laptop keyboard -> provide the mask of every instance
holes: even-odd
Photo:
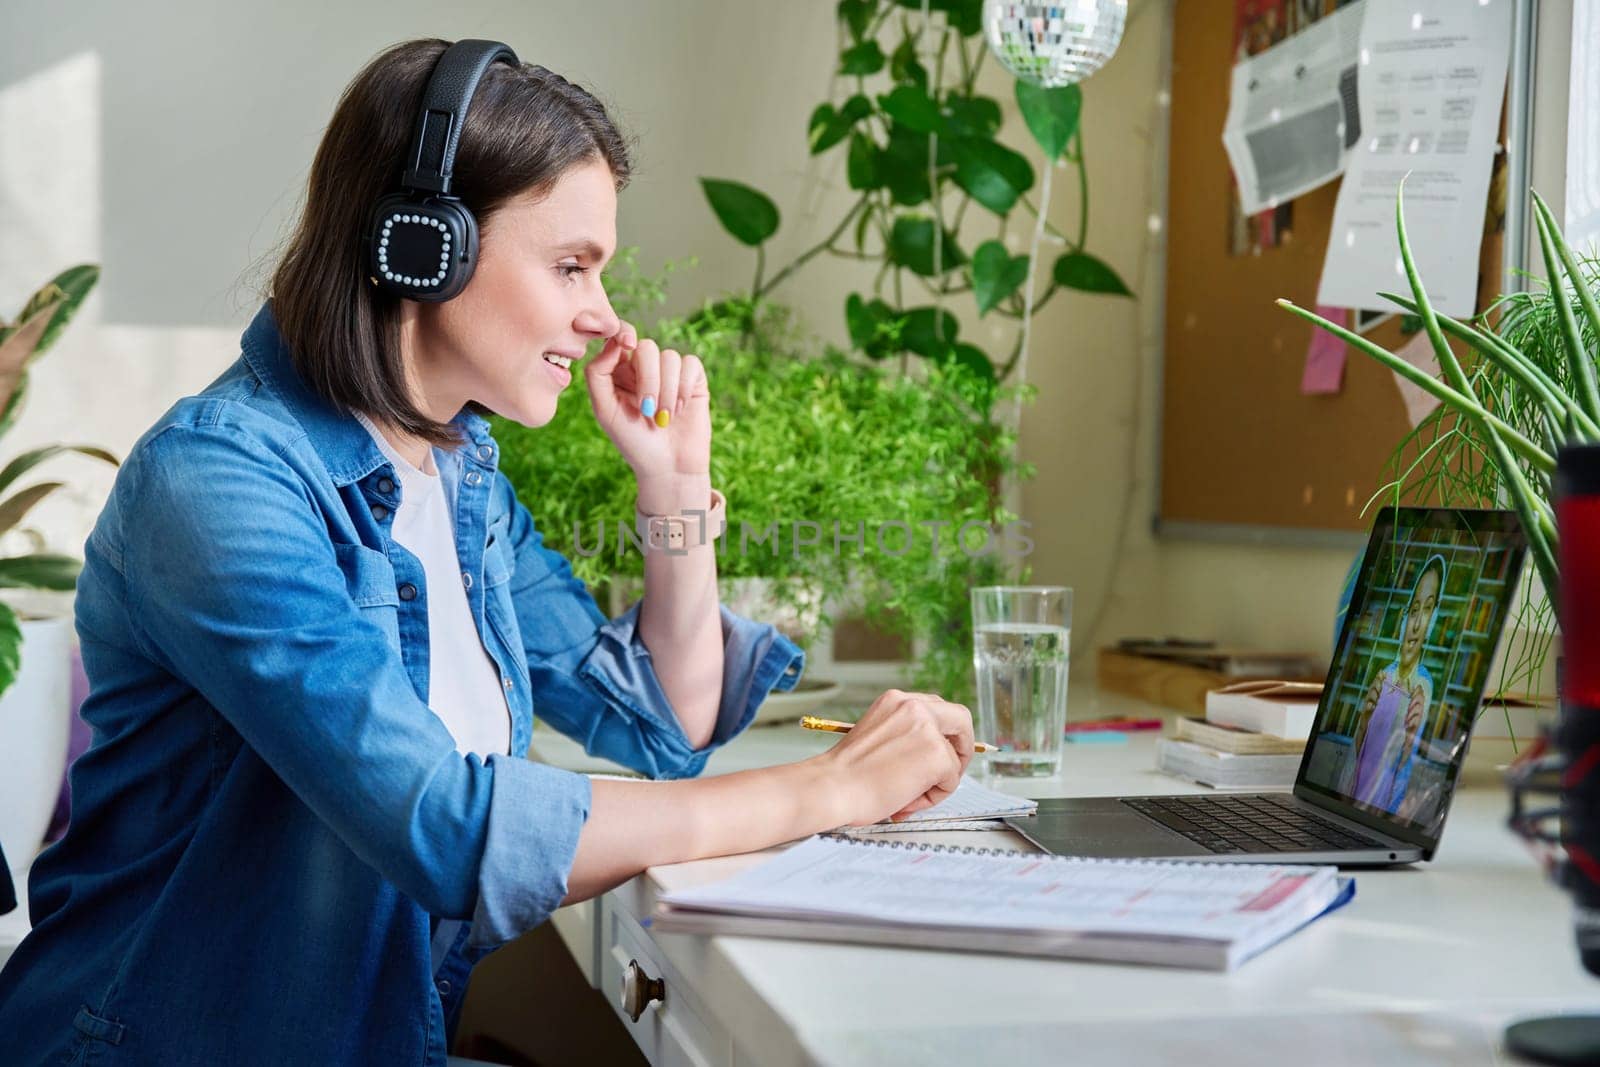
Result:
[[[1122,803],[1174,830],[1208,850],[1217,854],[1341,850],[1390,847],[1381,842],[1304,811],[1288,794],[1137,798],[1121,798]]]

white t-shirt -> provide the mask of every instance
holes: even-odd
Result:
[[[445,491],[430,451],[427,463],[433,471],[422,471],[400,456],[366,416],[356,415],[396,471],[401,487],[400,505],[392,520],[391,537],[420,560],[424,571],[429,633],[429,706],[454,737],[458,751],[486,757],[491,753],[508,754],[510,746],[510,715],[496,668],[483,645],[470,609],[455,543],[453,520]]]

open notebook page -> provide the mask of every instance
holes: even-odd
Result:
[[[957,790],[938,804],[913,814],[898,823],[884,821],[864,826],[841,827],[837,832],[853,835],[866,835],[897,832],[947,830],[980,830],[1004,828],[999,820],[1007,817],[1031,814],[1037,807],[1037,801],[1012,796],[987,787],[968,776],[963,776]],[[597,780],[649,781],[645,779],[613,774],[590,774],[589,778]]]
[[[988,828],[991,820],[1031,814],[1037,807],[1037,801],[1009,795],[985,786],[969,776],[963,776],[957,790],[938,804],[914,813],[896,824],[885,820],[871,825],[846,828],[845,833],[861,834],[964,828],[970,822],[976,828]]]

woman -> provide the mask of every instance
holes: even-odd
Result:
[[[647,551],[643,602],[609,622],[516,500],[479,410],[541,426],[592,340],[605,344],[584,366],[596,417],[636,475],[642,515],[690,515],[719,501],[709,482],[710,396],[700,361],[641,340],[609,307],[599,271],[615,248],[615,199],[630,170],[624,144],[599,103],[542,67],[495,61],[482,75],[458,144],[453,189],[479,221],[479,261],[459,296],[437,303],[387,296],[368,271],[361,231],[379,198],[394,191],[425,88],[446,42],[417,40],[384,51],[343,95],[313,163],[304,211],[235,365],[202,394],[178,402],[132,450],[86,547],[76,618],[93,690],[83,709],[95,742],[73,769],[74,815],[66,838],[35,863],[30,884],[34,928],[0,976],[0,1063],[441,1063],[472,965],[485,952],[654,864],[753,850],[845,824],[862,824],[925,807],[953,791],[973,749],[969,710],[927,694],[885,692],[832,750],[796,764],[690,782],[599,781],[524,760],[534,711],[593,751],[662,779],[696,776],[709,752],[745,727],[769,689],[795,681],[802,656],[770,627],[736,617],[717,603],[714,547],[694,532],[679,552]]]
[[[1433,680],[1421,660],[1423,648],[1432,628],[1444,582],[1445,560],[1436,554],[1425,562],[1414,584],[1400,628],[1400,647],[1395,661],[1377,671],[1363,699],[1361,723],[1353,740],[1354,780],[1349,792],[1357,801],[1394,814],[1405,799],[1423,722],[1433,698]]]

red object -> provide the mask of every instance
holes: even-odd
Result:
[[[1065,733],[1095,732],[1104,731],[1125,732],[1159,730],[1163,724],[1162,719],[1147,718],[1143,719],[1105,719],[1066,723]]]
[[[1254,898],[1242,905],[1239,910],[1243,912],[1269,911],[1293,894],[1307,879],[1306,875],[1280,877]]]
[[[1565,704],[1600,709],[1600,446],[1563,448],[1558,465],[1556,511],[1560,539],[1561,619],[1563,662],[1562,696]]]

